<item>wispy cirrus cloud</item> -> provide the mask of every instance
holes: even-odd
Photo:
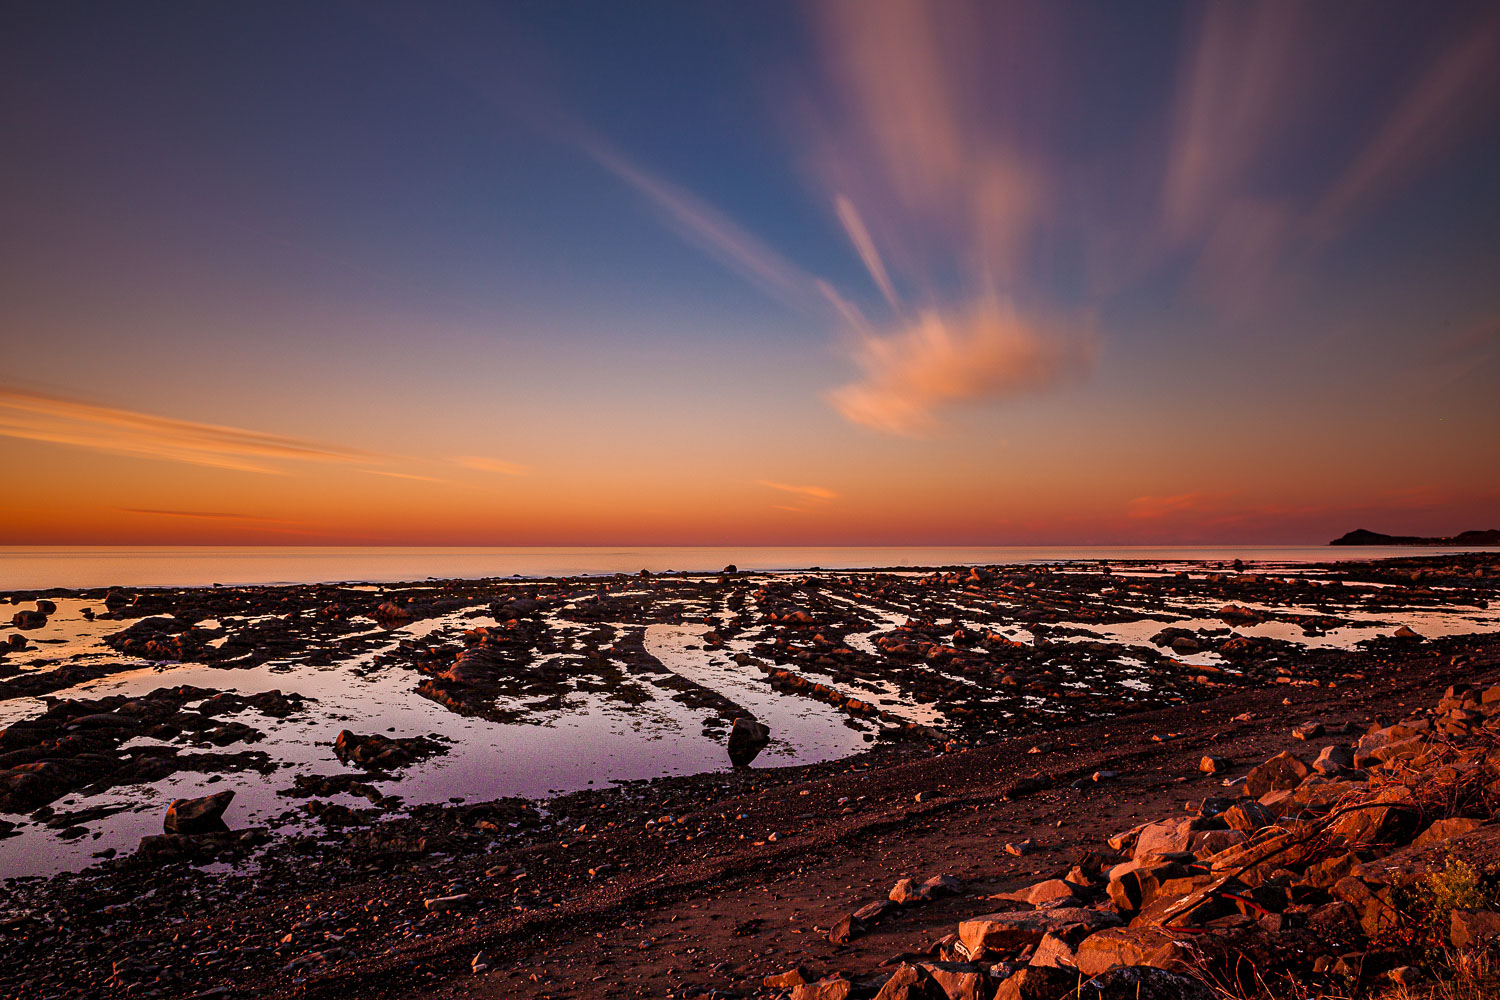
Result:
[[[297,525],[301,523],[293,520],[224,512],[141,508],[116,508],[122,513],[146,516],[175,518],[221,522],[238,522],[250,525]]]
[[[490,457],[476,456],[457,456],[451,459],[456,465],[473,470],[509,476],[523,476],[529,474],[530,468],[524,465]]]
[[[358,473],[403,480],[440,484],[448,481],[423,469],[432,465],[430,460],[353,448],[310,439],[212,423],[184,420],[0,385],[0,437],[42,442],[130,457],[265,475],[283,475],[296,466],[331,465]],[[529,470],[525,466],[489,457],[461,456],[451,462],[466,468],[508,475],[525,475]],[[140,513],[168,514],[164,511],[136,511]]]
[[[893,310],[900,311],[901,306],[893,285],[877,248],[854,204],[841,193],[835,199],[836,212],[852,243],[875,283]]]
[[[805,309],[816,297],[817,279],[773,249],[738,223],[693,193],[650,172],[596,137],[578,138],[579,146],[602,166],[638,192],[659,209],[681,236],[771,295],[790,305]]]
[[[83,402],[12,388],[0,387],[0,436],[72,446],[123,455],[272,475],[284,471],[271,463],[328,463],[346,465],[379,462],[382,455],[305,439],[216,424],[184,420]]]
[[[1362,210],[1423,169],[1452,151],[1455,145],[1493,110],[1493,100],[1500,77],[1500,13],[1493,14],[1462,34],[1436,55],[1333,184],[1315,210],[1310,225],[1315,235],[1327,237],[1337,232]]]
[[[240,530],[263,534],[298,536],[318,535],[319,531],[300,521],[226,512],[140,508],[115,508],[121,513],[143,517],[173,521],[206,522],[228,530]]]
[[[1362,33],[1349,31],[1348,12],[1336,6],[1268,3],[1202,5],[1195,28],[1187,32],[1171,136],[1165,150],[1160,233],[1143,239],[1137,255],[1148,260],[1185,249],[1193,262],[1191,290],[1207,302],[1234,305],[1257,298],[1274,273],[1340,236],[1404,184],[1453,153],[1460,142],[1494,113],[1500,70],[1500,15],[1460,16],[1423,65],[1374,99],[1355,93],[1350,84],[1369,80],[1347,68],[1383,56]],[[1327,183],[1295,186],[1276,182],[1284,173],[1288,147],[1328,145],[1331,170]],[[1373,104],[1366,136],[1328,143],[1328,123],[1349,116],[1351,100]]]

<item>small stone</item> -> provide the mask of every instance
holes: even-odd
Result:
[[[1204,774],[1218,774],[1227,770],[1233,765],[1229,759],[1221,756],[1205,755],[1200,760],[1198,770]]]

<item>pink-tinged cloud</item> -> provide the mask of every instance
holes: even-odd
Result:
[[[883,0],[879,3],[834,3],[818,6],[816,19],[833,96],[813,114],[811,162],[834,197],[840,220],[880,291],[899,313],[890,271],[923,283],[956,267],[979,289],[1011,287],[1037,228],[1056,207],[1048,203],[1046,152],[1020,122],[1048,106],[1050,70],[1034,35],[1046,35],[1046,9],[959,2],[933,4],[907,0]],[[972,43],[978,37],[987,39],[981,50]]]
[[[122,513],[146,516],[176,518],[222,522],[237,522],[256,525],[298,525],[297,521],[259,516],[223,512],[137,508],[118,508]]]
[[[880,255],[870,234],[853,203],[843,195],[838,195],[835,200],[836,211],[851,241],[873,280],[893,310],[900,311],[901,307],[895,291]]]
[[[822,501],[829,501],[837,498],[837,493],[827,488],[814,485],[802,485],[790,484],[766,480],[758,480],[757,485],[767,488],[804,497],[810,499]]]
[[[380,462],[380,455],[299,438],[227,426],[183,420],[75,401],[17,389],[0,388],[0,436],[65,445],[121,455],[265,474],[282,472],[274,462],[304,462],[354,464]]]
[[[937,428],[940,412],[956,404],[1004,399],[1054,386],[1090,368],[1096,351],[1089,326],[1068,327],[1025,320],[1011,308],[988,296],[956,314],[925,311],[910,324],[885,334],[864,336],[856,342],[854,360],[863,371],[860,380],[830,392],[829,401],[849,421],[881,432],[909,436],[922,436]]]
[[[1228,498],[1225,494],[1201,492],[1191,492],[1181,494],[1158,496],[1151,495],[1136,497],[1129,502],[1127,513],[1132,520],[1151,520],[1177,516],[1190,513],[1200,513],[1219,510]]]

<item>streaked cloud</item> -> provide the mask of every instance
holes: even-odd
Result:
[[[473,470],[486,472],[509,476],[523,476],[529,474],[530,470],[527,466],[490,457],[476,456],[456,456],[451,460],[457,465]]]
[[[1127,512],[1130,518],[1138,520],[1150,520],[1219,510],[1227,498],[1226,494],[1206,492],[1190,492],[1174,495],[1148,495],[1136,497],[1129,502]]]
[[[301,522],[290,520],[251,515],[222,512],[139,508],[117,508],[122,513],[146,516],[177,518],[223,522],[240,522],[253,525],[295,525]]]
[[[602,166],[634,189],[659,209],[681,236],[774,297],[790,305],[805,309],[815,297],[817,279],[787,259],[726,215],[693,193],[651,173],[608,145],[596,139],[579,139],[579,145]]]
[[[1311,227],[1318,236],[1332,235],[1360,211],[1421,170],[1446,156],[1471,127],[1491,113],[1495,88],[1500,79],[1500,12],[1461,35],[1435,58],[1335,182],[1314,212]]]
[[[0,386],[0,436],[37,441],[138,458],[266,475],[284,475],[294,466],[332,465],[355,473],[407,481],[441,484],[449,481],[425,470],[440,461],[367,451],[307,439],[223,425],[184,420]],[[450,463],[473,470],[512,476],[528,475],[527,466],[490,457],[457,455]],[[140,510],[132,512],[165,515],[173,512]]]
[[[927,4],[911,0],[891,0],[877,4],[837,3],[820,8],[819,28],[832,92],[813,140],[822,182],[830,188],[837,218],[890,311],[885,320],[871,321],[834,292],[825,291],[852,333],[843,343],[860,379],[831,391],[827,398],[846,420],[883,433],[922,437],[938,427],[940,411],[961,403],[987,402],[1048,388],[1088,369],[1094,353],[1086,330],[1065,329],[1061,324],[1024,320],[1008,305],[1026,286],[1029,256],[1053,209],[1044,180],[1047,152],[1020,122],[1047,103],[1045,73],[1021,23],[1048,18],[1043,8],[1015,9],[969,3]],[[911,299],[927,305],[910,316],[896,290],[892,269],[900,270]],[[985,95],[1006,93],[1005,114]],[[988,40],[982,57],[969,42],[977,36]]]
[[[357,471],[367,474],[387,478],[402,480],[442,484],[448,481],[439,477],[379,468],[364,468]]]
[[[879,431],[906,436],[925,436],[938,426],[940,412],[959,403],[993,401],[1051,387],[1090,369],[1095,353],[1091,330],[1084,324],[1075,329],[1026,320],[993,297],[986,297],[957,313],[923,312],[911,323],[886,334],[865,336],[857,344],[854,357],[864,374],[860,380],[830,392],[830,402],[847,420]]]
[[[382,456],[307,439],[209,423],[195,422],[88,403],[12,388],[0,387],[0,436],[73,446],[122,455],[271,475],[283,471],[272,462],[325,463],[348,465],[380,461]]]
[[[840,193],[835,200],[836,211],[845,230],[875,283],[893,310],[900,311],[901,307],[895,291],[880,255],[858,211],[849,199]]]
[[[782,492],[794,494],[810,499],[822,501],[829,501],[837,498],[837,493],[827,488],[814,485],[797,485],[765,480],[757,480],[757,485]]]
[[[1135,255],[1154,266],[1182,251],[1191,263],[1189,289],[1203,301],[1234,307],[1262,298],[1262,289],[1279,270],[1291,275],[1310,253],[1340,236],[1402,187],[1451,155],[1462,140],[1493,115],[1500,76],[1500,15],[1458,17],[1427,62],[1383,94],[1377,83],[1365,100],[1372,105],[1371,126],[1364,131],[1328,127],[1347,116],[1353,80],[1379,80],[1367,68],[1393,57],[1350,28],[1348,11],[1335,5],[1260,3],[1200,5],[1195,28],[1186,32],[1171,133],[1165,152],[1159,233],[1141,235]],[[1287,180],[1288,149],[1327,149],[1328,180]]]

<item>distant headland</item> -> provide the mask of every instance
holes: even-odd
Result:
[[[1357,528],[1330,542],[1329,545],[1342,546],[1421,545],[1438,546],[1500,546],[1500,529],[1476,530],[1465,531],[1455,536],[1446,537],[1395,536]]]

